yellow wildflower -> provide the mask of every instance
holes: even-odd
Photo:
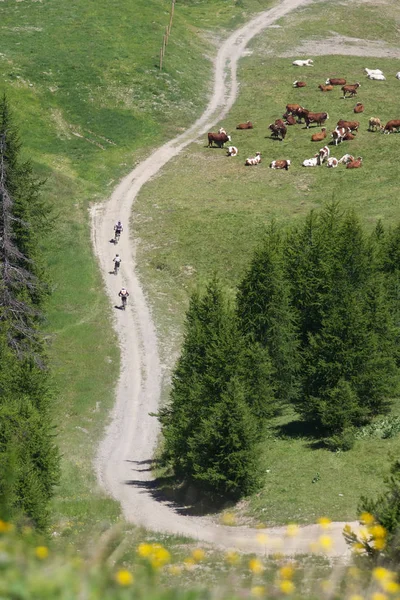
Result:
[[[249,567],[251,571],[255,574],[259,574],[263,572],[264,571],[264,567],[262,563],[259,559],[254,558],[249,561]]]
[[[391,594],[398,594],[400,590],[400,584],[395,581],[385,581],[381,582],[381,585],[384,590],[385,591]]]
[[[142,543],[138,546],[137,551],[137,553],[142,557],[149,557],[152,553],[152,549],[153,551],[152,545],[148,543]]]
[[[375,519],[373,515],[371,513],[367,512],[363,512],[360,516],[360,522],[361,522],[367,525],[371,525],[374,523]]]
[[[257,541],[260,545],[264,545],[266,544],[268,540],[268,536],[267,535],[263,533],[258,533],[256,537]]]
[[[288,564],[283,566],[279,569],[279,577],[282,579],[292,579],[292,578],[294,574],[294,568],[293,566]]]
[[[320,536],[318,541],[320,546],[323,550],[328,551],[331,549],[333,544],[332,539],[330,536],[326,535],[321,535],[323,536]]]
[[[382,539],[385,538],[387,533],[385,528],[381,525],[377,524],[370,528],[370,532],[373,537],[378,539]]]
[[[221,518],[222,524],[226,525],[227,526],[234,526],[236,523],[236,518],[234,514],[235,513],[226,512],[228,513],[224,513]]]
[[[383,539],[375,539],[374,542],[374,546],[376,550],[382,550],[384,549],[386,545],[386,541]]]
[[[225,559],[229,564],[233,565],[237,564],[240,560],[239,554],[237,552],[233,551],[227,551],[225,555]]]
[[[321,527],[325,529],[329,528],[331,521],[329,518],[325,517],[322,517],[318,519],[318,523]]]
[[[115,578],[116,582],[121,586],[131,586],[134,580],[133,576],[128,570],[122,569],[116,572]]]
[[[184,559],[184,564],[186,569],[188,570],[192,570],[195,566],[195,562],[193,558],[188,557]]]
[[[288,580],[284,580],[280,582],[279,587],[282,593],[283,593],[287,595],[291,594],[295,591],[295,587],[292,581]]]
[[[294,537],[299,534],[299,529],[300,529],[298,525],[294,523],[289,523],[286,529],[286,535],[290,537]]]
[[[371,599],[372,600],[388,600],[388,596],[380,592],[376,592],[372,594]]]
[[[0,519],[0,533],[7,533],[13,531],[14,527],[14,525]]]
[[[151,558],[150,556],[150,561],[152,565],[155,569],[159,568],[170,562],[171,557],[169,552],[161,545],[157,544],[153,544]]]
[[[266,590],[264,586],[253,586],[251,589],[251,595],[254,597],[259,598],[264,596]]]
[[[386,580],[391,580],[394,578],[394,574],[390,571],[387,569],[383,567],[377,567],[373,569],[372,574],[374,579],[380,582]]]
[[[362,543],[358,542],[356,542],[352,547],[352,552],[358,554],[359,554],[364,551],[364,547]]]
[[[192,551],[192,558],[197,562],[201,562],[205,557],[205,553],[203,549],[199,548],[198,548]]]
[[[48,549],[46,546],[39,546],[35,548],[35,553],[36,557],[42,560],[47,558],[49,554],[49,550]]]
[[[171,565],[169,568],[169,573],[174,576],[181,574],[183,568],[178,565]]]

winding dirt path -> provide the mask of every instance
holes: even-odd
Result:
[[[274,528],[266,530],[255,530],[243,527],[227,527],[215,524],[210,518],[187,516],[182,509],[157,498],[151,474],[151,462],[159,431],[158,421],[148,413],[157,411],[160,396],[161,372],[157,346],[157,337],[147,301],[137,276],[135,260],[135,240],[131,239],[128,227],[133,202],[141,187],[167,163],[195,139],[204,134],[227,114],[235,100],[238,88],[236,73],[238,62],[250,40],[281,17],[302,6],[310,4],[312,0],[282,0],[273,8],[260,14],[230,36],[222,45],[215,60],[214,83],[212,97],[205,111],[192,127],[155,151],[122,180],[110,198],[104,205],[95,207],[92,212],[92,239],[104,278],[107,292],[113,305],[118,305],[118,291],[124,285],[130,292],[129,304],[126,311],[115,310],[114,324],[121,347],[121,370],[111,422],[98,451],[96,468],[101,485],[120,502],[125,518],[129,521],[156,531],[183,535],[223,547],[229,547],[248,552],[264,553],[278,550],[284,554],[306,553],[310,551],[310,542],[315,542],[323,532],[318,525],[304,526],[296,537],[285,536],[286,528]],[[119,218],[126,226],[117,249],[123,260],[119,274],[115,276],[110,274],[116,249],[110,241],[113,225]],[[347,550],[341,533],[345,523],[332,523],[329,533],[334,540],[334,555],[345,555]],[[258,533],[267,533],[269,542],[262,545],[255,539]]]

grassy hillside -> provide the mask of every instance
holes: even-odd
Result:
[[[331,6],[327,16],[323,3],[310,6],[280,21],[280,29],[269,29],[251,44],[251,54],[242,59],[239,77],[241,84],[239,99],[223,123],[239,150],[239,158],[227,158],[223,150],[206,148],[206,139],[199,140],[168,165],[161,175],[143,189],[135,208],[133,228],[141,243],[138,262],[152,298],[163,343],[164,358],[171,366],[178,353],[184,313],[190,292],[216,271],[231,291],[243,275],[255,247],[262,237],[265,225],[274,219],[283,224],[295,223],[311,209],[320,207],[327,200],[340,200],[344,208],[354,208],[367,227],[373,227],[380,218],[387,228],[400,220],[398,151],[400,136],[367,132],[370,116],[379,116],[383,121],[400,116],[399,83],[395,78],[399,63],[390,53],[398,55],[396,44],[394,2],[384,5],[372,2]],[[355,518],[357,502],[368,481],[368,492],[376,493],[392,456],[400,450],[400,436],[385,440],[373,435],[358,441],[353,452],[333,454],[321,449],[301,433],[292,412],[288,412],[271,424],[271,434],[264,447],[266,476],[265,490],[240,509],[246,518],[250,515],[265,523],[311,522],[322,513],[334,519]],[[305,129],[304,124],[291,127],[284,142],[274,141],[269,137],[268,124],[282,115],[288,102],[297,102],[315,111],[326,110],[329,114],[328,129],[332,130],[340,118],[353,119],[356,99],[366,104],[366,112],[357,117],[361,124],[356,140],[331,148],[331,155],[340,158],[346,151],[364,158],[364,166],[361,170],[302,168],[302,160],[313,156],[323,144],[311,143],[311,134],[320,128]],[[324,94],[316,87],[330,76],[343,76],[350,82],[360,81],[362,85],[355,100],[342,100],[340,89]],[[308,42],[314,46],[314,68],[299,69],[291,65],[293,58],[304,57],[295,50]],[[333,38],[338,35],[354,39],[339,56],[324,49],[325,38]],[[360,45],[369,47],[371,53],[384,48],[387,56],[379,59],[350,55]],[[387,77],[386,82],[368,81],[362,71],[366,67],[383,69]],[[268,169],[270,161],[277,158],[291,158],[292,166],[289,172]],[[263,161],[258,167],[246,168],[243,160],[261,150]],[[236,124],[250,119],[256,124],[253,131],[235,131]],[[306,79],[307,88],[292,89],[294,79]]]
[[[206,101],[211,70],[210,59],[220,38],[264,4],[256,0],[234,3],[221,0],[179,3],[175,11],[173,26],[162,73],[156,68],[164,27],[168,24],[170,3],[166,1],[119,0],[111,5],[103,0],[58,2],[44,0],[40,2],[0,3],[1,52],[0,57],[0,92],[8,94],[24,146],[24,155],[32,159],[36,172],[45,180],[44,193],[53,206],[54,225],[51,237],[43,243],[52,277],[54,292],[49,305],[47,326],[58,397],[55,416],[63,458],[63,476],[54,507],[56,514],[54,531],[67,537],[79,536],[96,521],[116,520],[120,508],[98,492],[92,468],[92,459],[112,402],[119,357],[110,323],[111,311],[104,297],[101,282],[90,244],[88,206],[106,199],[121,176],[155,146],[179,132],[200,113]]]

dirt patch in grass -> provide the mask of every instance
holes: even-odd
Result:
[[[315,56],[328,55],[342,55],[363,56],[393,58],[400,58],[400,47],[392,47],[383,42],[343,36],[336,33],[330,37],[323,40],[308,40],[304,42],[296,48],[280,54],[281,57],[291,57],[295,55],[305,55],[307,54]]]

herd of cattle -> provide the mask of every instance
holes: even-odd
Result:
[[[307,130],[312,123],[321,126],[330,118],[327,112],[313,112],[297,104],[287,104],[285,113],[268,126],[273,139],[284,140],[287,133],[287,127],[305,122]],[[326,145],[311,158],[303,160],[302,166],[307,167],[319,166],[325,163],[327,167],[334,168],[341,164],[345,164],[348,169],[358,168],[362,166],[362,157],[355,157],[350,154],[346,154],[339,159],[330,156],[330,148]],[[331,134],[331,143],[335,146],[344,141],[353,140],[360,126],[360,122],[340,119]],[[340,86],[343,93],[343,98],[353,98],[361,86],[359,82],[348,85],[345,78],[328,78],[325,83],[317,87],[323,92],[332,91],[336,86]],[[383,126],[378,117],[370,117],[368,131],[380,131],[386,134],[400,131],[400,119],[394,119],[389,121]],[[232,139],[222,127],[217,133],[208,132],[208,147],[215,145],[221,148]],[[366,69],[364,69],[368,79],[379,80],[387,80],[380,69]],[[269,166],[273,169],[289,169],[291,161],[287,159],[283,160],[273,160]],[[311,135],[311,142],[322,142],[328,134],[325,126],[319,132]],[[258,165],[261,161],[261,153],[257,152],[254,157],[250,157],[245,160],[245,166]],[[297,60],[291,63],[295,66],[313,66],[313,59]],[[242,130],[253,129],[251,121],[237,125],[236,129]],[[229,146],[227,150],[227,156],[238,156],[238,148],[234,146]],[[364,112],[364,104],[357,102],[353,110],[356,115]],[[292,85],[297,88],[306,87],[306,82],[296,80]],[[396,75],[396,79],[400,79],[400,70]]]

